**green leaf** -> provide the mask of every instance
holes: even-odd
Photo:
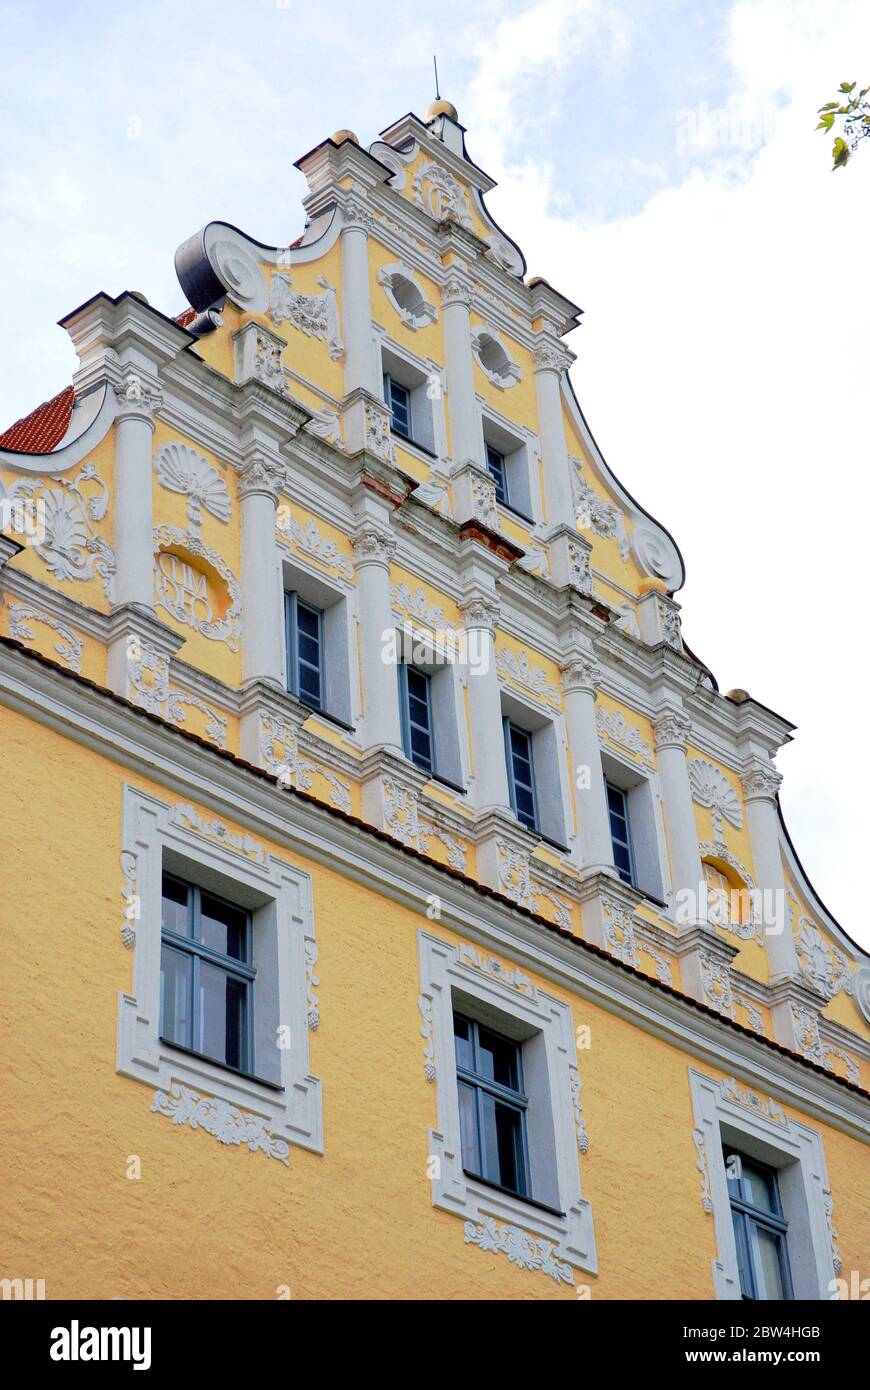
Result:
[[[835,100],[826,104],[819,108],[819,113],[821,113],[833,110],[837,108],[838,104]]]
[[[824,116],[815,129],[823,129],[826,131],[830,130],[835,116],[831,113],[830,115]]]
[[[832,153],[834,160],[833,169],[835,170],[845,166],[850,157],[850,152],[848,146],[844,140],[839,137],[835,140]]]
[[[847,93],[851,92],[854,88],[856,84],[855,82],[849,83],[844,83],[840,84],[839,90],[843,92]]]

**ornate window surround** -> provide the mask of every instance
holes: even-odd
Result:
[[[465,1219],[465,1240],[491,1250],[524,1250],[521,1266],[542,1270],[558,1280],[573,1284],[573,1270],[598,1273],[591,1204],[581,1196],[579,1153],[589,1148],[579,1100],[580,1086],[572,1008],[533,986],[520,970],[501,968],[499,961],[484,956],[482,969],[476,964],[481,954],[418,930],[422,1028],[426,1077],[436,1085],[437,1129],[429,1130],[429,1155],[432,1160],[431,1191],[433,1205]],[[550,1211],[480,1182],[463,1172],[453,1032],[454,992],[469,1007],[528,1041],[537,1036],[541,1042],[538,1065],[527,1089],[536,1088],[543,1130],[552,1124],[552,1149],[546,1153],[533,1136],[534,1112],[530,1109],[530,1151],[534,1178],[536,1161],[553,1165],[549,1175],[560,1211]]]
[[[321,1080],[309,1073],[308,1028],[313,1026],[309,995],[317,956],[309,875],[265,852],[248,837],[232,844],[221,821],[212,822],[214,835],[191,826],[189,816],[128,784],[124,787],[122,864],[128,883],[125,900],[136,894],[138,914],[127,914],[125,943],[133,947],[133,993],[119,993],[116,1071],[163,1093],[163,1103],[152,1106],[166,1114],[166,1098],[176,1085],[240,1110],[271,1132],[273,1146],[296,1145],[322,1154],[323,1148]],[[288,1030],[289,1047],[275,1045],[280,1067],[280,1088],[236,1073],[162,1043],[159,1037],[162,875],[165,852],[169,851],[174,869],[188,869],[196,879],[225,893],[235,888],[240,901],[254,911],[254,932],[265,931],[275,953],[275,974],[267,984],[277,991],[272,1002],[280,1025]]]
[[[741,1292],[729,1196],[722,1147],[729,1142],[778,1169],[784,1212],[789,1224],[788,1241],[795,1296],[799,1300],[829,1300],[839,1258],[832,1226],[832,1203],[821,1135],[807,1125],[787,1116],[780,1106],[730,1078],[718,1081],[690,1067],[688,1071],[695,1125],[694,1137],[702,1186],[704,1208],[714,1216],[717,1254],[712,1263],[715,1297],[720,1300],[740,1300]]]

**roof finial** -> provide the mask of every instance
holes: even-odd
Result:
[[[433,54],[433,62],[435,75],[436,99],[429,106],[426,113],[426,124],[431,124],[440,117],[446,116],[455,122],[459,122],[456,109],[453,104],[441,98],[437,61],[437,56]]]

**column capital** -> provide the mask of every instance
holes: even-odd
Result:
[[[114,385],[117,404],[116,420],[138,419],[150,425],[153,431],[155,414],[161,408],[163,401],[162,391],[158,383],[134,370],[128,370],[121,381]]]
[[[592,694],[594,698],[601,678],[601,667],[593,652],[579,651],[568,655],[565,661],[560,667],[565,693],[569,694],[576,691]]]
[[[388,532],[368,522],[356,531],[353,540],[354,560],[357,568],[373,564],[378,564],[388,569],[396,548],[396,539]]]
[[[375,220],[364,199],[355,192],[351,192],[342,205],[343,231],[357,231],[367,235],[373,231]]]
[[[240,501],[254,495],[262,495],[277,503],[277,498],[281,485],[285,478],[285,471],[282,463],[262,452],[256,451],[245,458],[239,470],[239,483],[238,490]]]
[[[758,761],[746,766],[743,771],[742,782],[745,801],[765,801],[775,804],[783,777],[772,765]]]
[[[536,373],[545,372],[553,372],[560,374],[568,370],[571,365],[576,359],[576,355],[567,348],[558,337],[545,333],[540,335],[535,343],[533,350],[534,369]]]
[[[467,310],[471,309],[473,297],[473,283],[469,275],[453,264],[448,270],[447,277],[442,288],[442,305],[445,309],[455,305],[459,305]]]
[[[685,753],[692,726],[691,719],[684,711],[673,708],[666,708],[658,714],[654,722],[656,751],[666,748],[675,748]]]
[[[461,599],[459,604],[463,617],[463,626],[467,629],[484,629],[493,634],[500,615],[500,606],[496,597],[477,592],[468,595]]]

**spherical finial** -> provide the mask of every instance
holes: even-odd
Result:
[[[542,285],[549,288],[551,283],[542,276],[533,276],[527,279],[526,283],[529,288],[532,288],[538,285]]]
[[[733,702],[739,704],[745,703],[751,699],[749,692],[741,688],[736,688],[726,692],[726,697]]]
[[[428,106],[426,113],[426,122],[430,123],[441,116],[446,116],[455,122],[458,122],[458,115],[457,110],[451,102],[443,99],[437,99]]]
[[[356,134],[352,130],[346,129],[340,129],[333,133],[331,140],[336,146],[348,141],[359,146],[359,140]]]
[[[136,290],[129,291],[130,295],[145,304],[150,306],[149,300],[143,292]]]

